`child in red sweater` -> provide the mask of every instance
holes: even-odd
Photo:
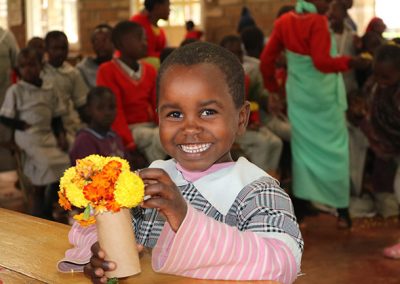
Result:
[[[165,153],[160,142],[155,111],[156,107],[156,98],[155,89],[157,72],[150,64],[138,60],[146,56],[147,45],[143,28],[139,24],[128,21],[124,21],[117,24],[112,32],[112,40],[115,47],[121,54],[119,58],[110,61],[101,65],[97,75],[97,86],[105,86],[111,89],[115,95],[117,104],[117,114],[112,126],[113,130],[122,137],[125,146],[134,156],[138,156],[141,152],[145,155],[149,162],[159,159],[165,159]]]

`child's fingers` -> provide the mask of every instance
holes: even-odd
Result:
[[[148,184],[145,189],[145,195],[148,196],[148,195],[152,197],[152,198],[156,196],[162,197],[165,198],[171,198],[172,194],[171,195],[171,190],[167,190],[167,187],[165,186],[161,183],[155,183],[153,184]]]
[[[168,204],[168,203],[165,199],[161,198],[152,198],[143,202],[142,208],[156,208],[162,210],[166,208]]]
[[[139,172],[139,176],[145,181],[146,180],[157,180],[161,182],[166,182],[164,183],[172,182],[169,176],[163,169],[155,168],[146,168],[148,169],[144,169]]]

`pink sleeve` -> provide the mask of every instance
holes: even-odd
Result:
[[[296,279],[298,271],[295,259],[291,251],[284,242],[276,239],[263,238],[250,231],[240,231],[236,228],[217,221],[207,216],[188,205],[188,212],[182,224],[177,233],[173,232],[168,223],[165,224],[160,237],[152,253],[152,261],[153,269],[157,272],[179,275],[195,278],[233,280],[274,280],[285,284],[291,283]]]
[[[89,263],[90,259],[92,255],[91,251],[91,247],[97,240],[97,235],[96,226],[92,225],[87,227],[81,227],[76,221],[72,227],[68,235],[69,242],[73,247],[69,249],[65,252],[65,257],[57,263],[57,267],[60,272],[82,272],[85,264]]]

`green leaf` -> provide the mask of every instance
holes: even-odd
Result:
[[[84,220],[88,220],[90,216],[90,205],[88,205],[85,209],[83,214],[83,218]]]
[[[118,282],[118,278],[110,278],[107,280],[107,284],[117,284]]]

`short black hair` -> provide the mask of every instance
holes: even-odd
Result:
[[[56,31],[51,31],[46,34],[45,38],[45,42],[46,48],[48,48],[50,44],[50,41],[55,39],[64,38],[68,41],[68,39],[65,33],[61,31],[55,30]]]
[[[224,37],[223,38],[220,42],[220,46],[224,47],[224,48],[228,47],[226,46],[233,43],[239,43],[241,44],[242,42],[240,37],[236,35],[228,35]]]
[[[194,26],[195,26],[193,21],[191,20],[187,20],[189,21],[186,21],[185,25],[187,30],[190,30],[194,28]]]
[[[166,58],[177,48],[174,47],[165,47],[160,53],[160,63],[163,63]]]
[[[147,11],[151,11],[153,10],[155,5],[159,4],[163,4],[168,0],[145,0],[144,2],[144,6]]]
[[[86,105],[88,106],[96,100],[103,98],[105,94],[111,94],[114,98],[114,95],[111,89],[107,87],[101,86],[97,86],[93,88],[88,92],[87,97]]]
[[[118,23],[112,30],[111,38],[112,42],[117,49],[120,47],[120,42],[122,37],[127,34],[130,33],[135,33],[136,35],[140,35],[144,32],[142,26],[137,23],[125,20]]]
[[[259,48],[262,48],[264,45],[264,35],[261,29],[255,26],[253,27],[248,27],[242,30],[241,34],[240,35],[241,39],[246,50],[251,50]]]
[[[244,104],[245,98],[245,74],[242,65],[236,56],[229,51],[222,47],[212,43],[204,42],[198,42],[192,43],[178,48],[167,57],[161,65],[157,79],[157,97],[159,97],[160,87],[160,83],[164,74],[166,73],[171,66],[178,65],[191,66],[199,64],[211,64],[218,68],[225,75],[225,80],[236,107],[239,108]],[[211,81],[214,78],[210,78]]]
[[[400,46],[393,44],[387,44],[380,46],[377,50],[374,59],[375,63],[378,62],[389,62],[393,64],[396,68],[400,70]]]
[[[102,23],[104,24],[100,24],[96,26],[93,30],[92,34],[91,35],[91,40],[93,41],[95,34],[99,32],[108,32],[112,33],[113,28],[110,25],[106,24]]]

